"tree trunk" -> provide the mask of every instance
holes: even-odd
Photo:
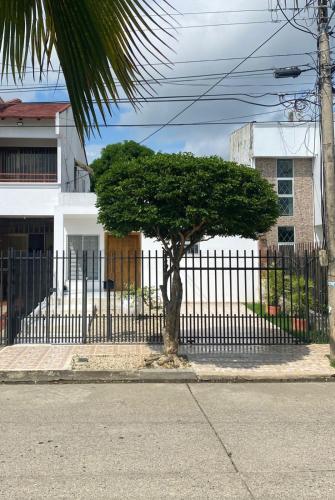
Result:
[[[175,269],[172,276],[172,281],[170,297],[168,300],[165,300],[166,322],[165,328],[163,333],[164,349],[165,354],[169,355],[177,354],[178,350],[180,327],[180,315],[183,292],[182,281],[181,281],[179,269]],[[167,282],[165,282],[163,286],[167,292]],[[167,299],[167,293],[162,292]]]

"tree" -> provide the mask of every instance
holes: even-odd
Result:
[[[276,221],[279,214],[277,196],[272,187],[256,170],[227,161],[217,157],[195,157],[189,153],[182,154],[158,154],[125,162],[117,162],[103,175],[99,178],[96,189],[99,212],[99,221],[115,236],[122,237],[133,231],[140,231],[147,237],[160,241],[166,253],[168,265],[164,269],[161,290],[166,317],[166,325],[163,333],[165,353],[172,356],[177,354],[178,346],[180,313],[183,293],[180,272],[181,261],[186,252],[196,243],[206,238],[212,238],[216,236],[239,236],[256,239],[260,233],[266,232]]]
[[[159,47],[166,45],[162,40],[158,29],[170,24],[162,19],[165,11],[156,0],[150,2],[139,0],[1,0],[0,17],[0,31],[1,35],[0,50],[2,54],[2,78],[11,74],[15,82],[24,78],[30,60],[34,71],[40,77],[52,67],[52,58],[56,53],[64,76],[73,110],[76,126],[81,136],[98,126],[98,119],[106,121],[106,111],[111,114],[111,104],[119,98],[118,83],[134,105],[136,97],[143,89],[145,79],[152,78],[151,71],[154,67],[146,60],[149,54],[159,61],[167,62]]]
[[[93,161],[91,165],[94,173],[91,179],[91,188],[94,192],[97,179],[102,175],[116,162],[122,162],[146,156],[151,156],[155,154],[153,150],[134,141],[126,141],[108,145],[102,150],[100,158]]]

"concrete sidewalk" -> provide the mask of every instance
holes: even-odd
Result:
[[[329,345],[267,346],[183,346],[180,352],[187,355],[190,362],[190,368],[180,370],[154,369],[138,369],[138,362],[154,352],[160,352],[161,347],[143,344],[125,345],[106,344],[84,345],[43,345],[18,345],[5,347],[0,352],[0,382],[98,382],[129,381],[146,382],[241,381],[288,381],[335,380],[335,370],[330,365],[327,355],[329,351]],[[88,359],[101,356],[107,358],[109,368],[100,370],[72,369],[73,356],[80,356]],[[120,368],[120,359],[126,361],[125,368]]]

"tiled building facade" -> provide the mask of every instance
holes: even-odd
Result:
[[[266,124],[251,123],[237,130],[231,135],[230,146],[230,152],[231,160],[241,164],[248,165],[260,171],[263,177],[267,179],[273,186],[278,195],[280,210],[281,214],[275,226],[267,233],[260,237],[259,248],[287,245],[307,245],[323,241],[320,176],[320,146],[318,138],[318,131],[315,125],[300,123],[286,123],[275,122]]]
[[[255,166],[262,174],[274,187],[278,195],[281,214],[275,226],[262,238],[262,242],[268,246],[275,246],[279,245],[312,243],[314,240],[314,212],[313,189],[313,166],[312,159],[266,158],[255,158]]]

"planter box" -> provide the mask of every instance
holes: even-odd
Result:
[[[268,305],[267,308],[267,314],[272,316],[276,316],[280,314],[281,310],[281,306],[277,305],[279,306],[272,305]]]
[[[307,319],[297,318],[293,318],[292,321],[292,327],[293,331],[299,332],[303,332],[307,331]]]

